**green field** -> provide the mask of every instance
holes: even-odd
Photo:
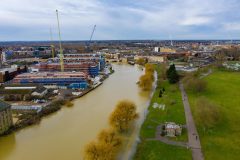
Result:
[[[135,155],[134,160],[191,160],[191,154],[190,150],[185,149],[185,148],[173,146],[168,145],[161,142],[155,141],[144,141],[138,145],[138,149]]]
[[[207,82],[207,90],[200,94],[196,94],[192,92],[188,91],[188,95],[194,118],[196,123],[196,101],[199,97],[203,96],[210,100],[213,103],[218,104],[221,116],[220,117],[221,119],[217,125],[213,128],[207,132],[203,132],[203,130],[200,126],[199,122],[196,124],[199,132],[204,155],[206,160],[240,160],[240,73],[234,72],[215,71],[214,73],[204,78]]]
[[[178,124],[186,124],[185,119],[184,110],[181,98],[181,94],[177,85],[170,85],[166,80],[162,85],[166,91],[160,99],[159,96],[160,88],[156,89],[148,109],[149,112],[142,126],[140,133],[140,137],[142,141],[137,148],[137,152],[134,158],[136,160],[174,160],[176,159],[181,160],[186,160],[191,159],[191,152],[185,148],[165,144],[159,141],[147,141],[146,138],[154,138],[155,136],[156,127],[160,124],[166,122],[175,122]],[[174,140],[179,141],[187,141],[187,134],[185,128],[183,131],[183,135],[177,138],[172,139]],[[154,109],[152,106],[155,102],[166,105],[165,110],[158,109]]]
[[[155,93],[154,94],[150,105],[148,109],[149,112],[145,121],[142,126],[142,128],[140,132],[140,136],[143,138],[153,138],[155,134],[156,128],[159,124],[166,122],[175,122],[178,124],[186,124],[185,119],[184,110],[181,98],[181,94],[179,90],[177,85],[170,85],[166,80],[163,85],[165,89],[166,90],[162,98],[157,97],[159,96],[160,89],[156,89]],[[155,109],[151,106],[156,102],[159,104],[165,104],[165,110],[158,109]],[[182,130],[184,134],[180,137],[176,138],[176,140],[183,140],[187,141],[187,137],[186,130]]]

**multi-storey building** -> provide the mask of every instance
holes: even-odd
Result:
[[[99,75],[99,71],[100,71],[104,70],[105,66],[105,60],[103,56],[99,54],[64,54],[63,62],[64,66],[64,71],[78,71],[83,72],[91,76],[91,77],[95,77]],[[37,68],[41,71],[53,72],[54,71],[61,71],[60,58],[58,57],[54,57],[56,58],[49,58],[47,62],[37,64],[36,67]]]
[[[86,74],[90,75],[92,77],[98,76],[99,74],[99,68],[97,64],[93,62],[89,62],[83,63],[73,62],[75,63],[64,63],[64,71],[69,72],[75,71],[76,72],[84,72]],[[60,63],[55,63],[50,62],[52,63],[40,63],[35,66],[40,72],[50,72],[61,71],[61,67]]]
[[[20,66],[12,65],[11,67],[5,68],[1,68],[0,71],[0,83],[3,83],[7,81],[11,80],[17,75],[22,73],[27,72],[28,69],[27,66]]]
[[[4,133],[9,130],[9,129],[13,124],[11,109],[11,105],[8,104],[2,101],[0,101],[0,135]]]
[[[88,83],[88,75],[82,72],[38,72],[34,73],[24,73],[17,76],[13,79],[13,83],[18,84],[35,84],[50,85],[65,86],[71,88],[79,88],[84,89],[87,87]]]

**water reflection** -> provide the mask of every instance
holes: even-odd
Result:
[[[11,156],[11,154],[13,151],[16,145],[16,143],[15,134],[11,134],[7,136],[5,136],[0,138],[0,146],[1,146],[0,148],[3,148],[4,146],[4,149],[0,149],[0,160],[8,159],[7,158],[10,154]]]

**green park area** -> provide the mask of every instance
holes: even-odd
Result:
[[[156,84],[158,85],[155,91],[148,109],[148,113],[146,118],[141,128],[140,132],[140,136],[141,142],[138,144],[137,151],[133,159],[136,160],[160,160],[158,159],[167,160],[176,160],[174,159],[182,160],[186,160],[191,159],[191,151],[186,148],[172,145],[165,144],[157,140],[148,140],[148,138],[155,138],[155,134],[157,126],[166,122],[174,122],[177,124],[185,125],[185,120],[184,109],[183,104],[181,98],[181,94],[177,84],[171,84],[166,80],[162,80]],[[182,141],[187,142],[187,134],[186,129],[183,129],[183,132],[181,136],[175,138],[171,138],[171,140],[176,141]],[[155,66],[159,76],[164,75],[160,72],[163,72],[159,66]],[[163,108],[156,108],[152,107],[157,103],[166,106]],[[159,97],[160,90],[164,89],[163,95]]]
[[[134,158],[132,159],[137,160],[191,160],[191,151],[186,149],[186,148],[169,145],[163,143],[159,141],[142,141],[138,146],[137,151]]]
[[[240,117],[240,72],[234,72],[222,71],[217,70],[203,79],[206,84],[206,88],[200,92],[196,92],[189,90],[187,90],[189,101],[198,130],[200,137],[202,147],[204,156],[206,160],[211,160],[215,159],[220,160],[224,160],[229,159],[234,160],[238,160],[240,156]],[[201,106],[203,109],[206,101],[210,104],[208,110],[201,118],[201,114],[205,111],[199,112]],[[199,99],[204,99],[204,103],[199,104]],[[214,111],[209,108],[215,108]],[[212,116],[213,118],[208,117]]]

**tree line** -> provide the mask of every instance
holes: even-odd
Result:
[[[239,61],[240,59],[240,48],[238,47],[233,46],[229,48],[223,48],[216,51],[215,52],[214,57],[216,61],[215,65],[220,68],[222,67],[224,61],[230,60],[235,61]]]
[[[219,50],[218,49],[215,53],[217,59],[220,55],[225,58],[226,58],[228,57],[232,59],[230,60],[236,60],[234,61],[240,60],[240,48],[238,47],[233,46],[229,48],[223,48]]]
[[[136,60],[136,64],[144,66],[148,61],[148,59],[146,58],[141,57]]]
[[[152,89],[152,85],[154,81],[154,71],[155,69],[153,64],[151,64],[147,63],[146,65],[145,63],[145,71],[144,75],[140,76],[138,85],[139,85],[140,88],[145,91],[150,91]]]

